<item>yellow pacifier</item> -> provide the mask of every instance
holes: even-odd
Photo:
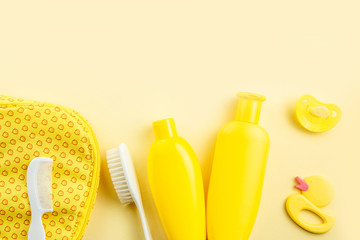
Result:
[[[335,218],[332,214],[322,211],[320,208],[327,206],[333,200],[334,194],[334,190],[332,185],[324,178],[320,176],[312,176],[303,180],[298,177],[296,179],[298,183],[295,187],[301,190],[301,194],[294,194],[289,197],[286,202],[286,209],[289,215],[294,222],[301,227],[306,230],[313,233],[323,233],[327,232],[334,226],[335,222]],[[311,212],[316,215],[322,220],[322,224],[316,224],[307,222],[300,217],[300,212],[305,210]]]
[[[308,130],[312,132],[324,132],[329,130],[333,128],[340,120],[342,114],[341,109],[337,106],[333,104],[328,104],[320,102],[310,95],[305,95],[300,98],[297,104],[296,109],[296,116],[301,126]]]

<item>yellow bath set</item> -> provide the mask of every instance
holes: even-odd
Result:
[[[301,190],[301,194],[294,194],[289,197],[286,202],[286,209],[289,215],[294,222],[304,229],[310,232],[315,233],[323,233],[327,232],[334,226],[335,222],[335,217],[330,213],[321,210],[321,208],[326,206],[330,204],[333,199],[334,195],[334,191],[333,187],[324,177],[318,176],[312,176],[303,180],[297,176],[296,180],[298,181],[297,189]],[[320,224],[310,223],[300,217],[300,212],[305,210],[310,211],[319,217],[323,221]]]
[[[53,160],[52,188],[52,195],[53,211],[43,215],[42,219],[45,229],[46,240],[78,240],[82,238],[94,203],[99,181],[100,159],[99,148],[94,133],[85,119],[73,110],[62,106],[0,95],[0,205],[0,239],[6,240],[15,239],[26,240],[31,220],[31,214],[26,181],[27,171],[30,162],[36,157],[45,157]]]

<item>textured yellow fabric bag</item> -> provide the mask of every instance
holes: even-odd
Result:
[[[53,212],[44,214],[42,219],[45,229],[47,240],[79,240],[83,235],[89,219],[95,199],[99,182],[100,162],[99,148],[93,132],[88,123],[74,110],[58,105],[9,97],[0,95],[0,239],[6,240],[17,239],[23,240],[27,239],[27,233],[30,224],[31,214],[26,185],[26,171],[31,160],[36,157],[48,157],[54,159],[53,170]]]

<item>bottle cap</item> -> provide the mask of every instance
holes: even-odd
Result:
[[[238,98],[238,105],[236,117],[236,120],[246,122],[253,123],[257,124],[259,121],[261,109],[262,102],[266,100],[266,97],[262,95],[258,94],[251,93],[245,92],[240,92],[237,94]]]
[[[169,138],[177,136],[177,132],[174,120],[173,118],[167,118],[169,119],[165,119],[153,122],[153,126],[155,137],[156,140],[160,140],[162,139]]]

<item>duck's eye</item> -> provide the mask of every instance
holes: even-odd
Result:
[[[323,132],[329,130],[335,126],[339,121],[341,117],[341,111],[339,107],[333,104],[328,104],[320,102],[310,95],[305,95],[298,101],[296,109],[296,115],[299,122],[301,126],[310,131],[315,132]]]

